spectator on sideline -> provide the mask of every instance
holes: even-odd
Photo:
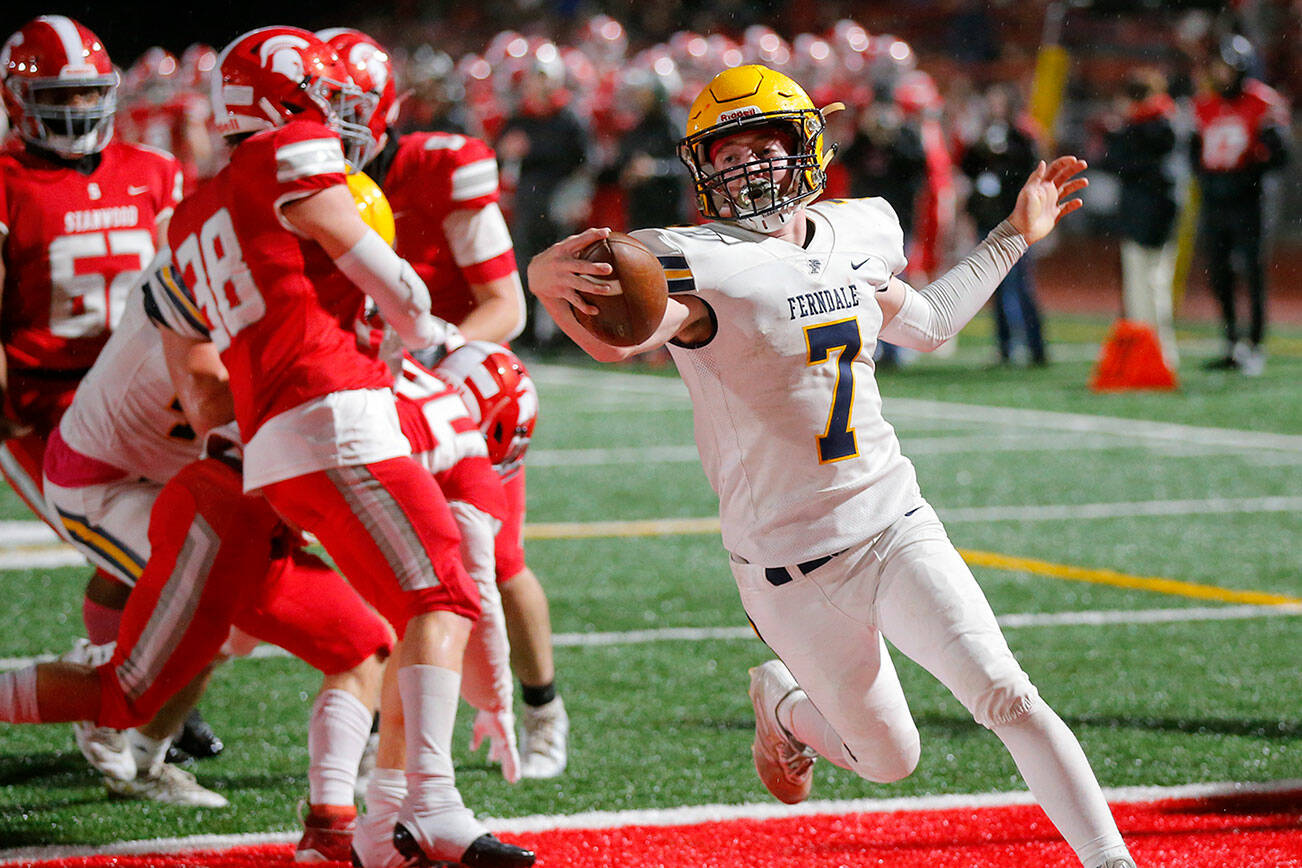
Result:
[[[968,213],[973,217],[978,235],[983,237],[991,232],[1013,208],[1023,181],[1037,165],[1039,149],[1036,140],[1019,122],[1020,97],[1014,85],[1003,84],[992,87],[986,94],[987,121],[978,139],[969,146],[961,161],[961,169],[973,182],[967,205]],[[1023,256],[1015,263],[993,294],[1000,362],[1012,362],[1015,337],[1024,342],[1032,364],[1043,365],[1047,360],[1039,310],[1034,291],[1030,257]]]
[[[1106,134],[1106,149],[1099,168],[1116,173],[1121,186],[1117,225],[1122,234],[1121,249],[1124,318],[1149,324],[1155,329],[1167,365],[1173,369],[1179,364],[1173,323],[1172,290],[1176,249],[1172,236],[1177,210],[1169,159],[1177,143],[1172,118],[1176,106],[1167,92],[1165,79],[1156,69],[1144,68],[1131,73],[1125,81],[1118,126]]]

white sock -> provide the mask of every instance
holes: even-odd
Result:
[[[406,773],[402,770],[375,768],[366,789],[365,802],[368,815],[396,814],[404,801],[407,791]]]
[[[403,709],[407,767],[407,793],[400,819],[422,845],[429,857],[436,859],[457,859],[474,840],[486,830],[464,806],[456,786],[451,754],[451,743],[459,695],[460,674],[447,668],[431,665],[411,665],[398,670],[398,680]]]
[[[777,705],[776,714],[778,721],[795,739],[812,748],[818,754],[839,767],[853,771],[853,762],[842,740],[802,690],[787,697]]]
[[[0,673],[0,721],[17,724],[42,722],[39,714],[36,684],[36,666],[29,666],[24,668]]]
[[[1105,860],[1129,855],[1089,763],[1075,736],[1054,711],[1040,702],[1029,714],[1011,723],[998,726],[993,730],[1006,746],[1033,795],[1086,868],[1101,865]]]
[[[134,728],[125,731],[126,737],[136,763],[138,774],[147,775],[163,762],[168,748],[172,741],[170,736],[157,741]]]
[[[372,714],[358,698],[343,689],[330,689],[319,694],[314,704],[309,726],[308,742],[309,760],[309,805],[349,806],[354,804],[354,791],[359,764],[370,733]]]

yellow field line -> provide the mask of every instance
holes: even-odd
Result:
[[[1165,578],[1136,576],[1107,569],[1087,568],[976,550],[959,549],[960,553],[970,565],[1003,570],[1024,572],[1064,580],[1084,582],[1190,598],[1251,605],[1281,605],[1302,604],[1302,598],[1256,591],[1243,591]],[[711,517],[625,521],[545,523],[526,524],[525,539],[541,540],[717,534],[720,530],[719,519]]]
[[[1157,577],[1134,576],[1107,569],[1093,569],[975,550],[959,550],[963,557],[970,565],[1031,573],[1066,580],[1084,582],[1220,602],[1259,605],[1285,605],[1302,603],[1302,599],[1264,592],[1234,590],[1196,583]]]

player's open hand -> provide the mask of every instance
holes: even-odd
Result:
[[[594,227],[559,241],[532,258],[527,269],[529,290],[538,296],[562,299],[580,312],[595,316],[599,311],[581,297],[580,292],[595,295],[618,295],[619,289],[616,283],[590,280],[587,276],[606,279],[614,272],[610,263],[594,262],[579,258],[579,252],[592,243],[608,236],[610,232],[608,228]]]
[[[1066,198],[1088,186],[1088,180],[1078,175],[1088,167],[1085,161],[1069,155],[1060,157],[1047,166],[1042,160],[1020,191],[1009,221],[1025,238],[1028,244],[1032,244],[1049,234],[1062,217],[1083,206],[1083,200]]]

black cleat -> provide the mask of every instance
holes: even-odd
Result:
[[[1228,370],[1237,370],[1240,366],[1238,360],[1232,355],[1227,355],[1222,357],[1218,357],[1203,363],[1202,367],[1205,370],[1221,371]]]
[[[535,863],[535,855],[532,851],[501,841],[491,834],[485,834],[474,840],[461,857],[461,864],[467,868],[527,868]]]
[[[430,861],[411,833],[399,822],[395,827],[393,843],[399,854],[409,860],[408,864],[433,868],[518,868],[528,868],[535,863],[535,855],[532,851],[506,843],[487,833],[474,840],[457,861]]]
[[[174,741],[176,748],[196,759],[205,759],[218,756],[224,748],[222,741],[214,732],[210,725],[203,718],[197,708],[189,714]]]

